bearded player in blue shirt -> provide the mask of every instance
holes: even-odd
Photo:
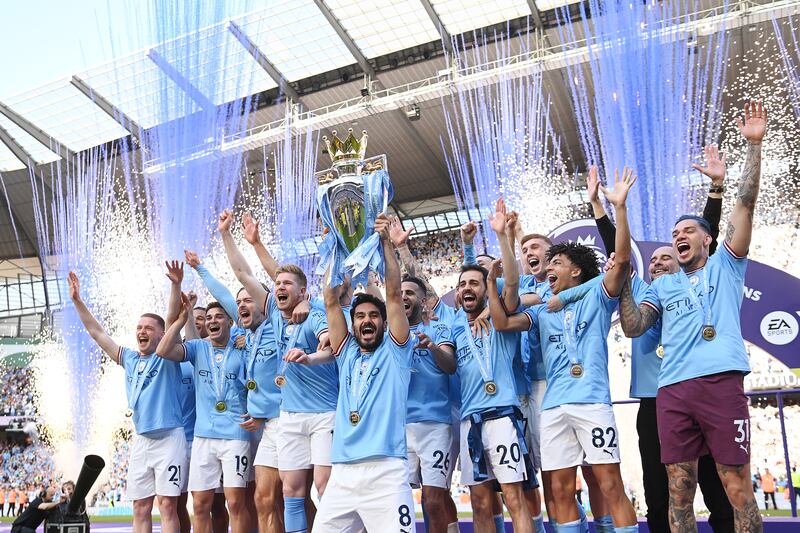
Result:
[[[313,308],[303,323],[294,323],[293,314],[298,306],[306,303],[306,276],[297,265],[284,265],[275,269],[275,294],[270,294],[255,277],[232,237],[231,230],[233,215],[227,209],[220,217],[219,228],[228,258],[234,273],[252,298],[264,310],[265,320],[273,329],[279,357],[278,372],[273,379],[281,389],[281,407],[277,434],[278,466],[283,486],[284,506],[284,524],[287,531],[304,531],[308,527],[305,508],[308,476],[312,466],[314,482],[321,497],[324,493],[330,473],[330,459],[338,383],[337,369],[334,363],[307,368],[301,365],[289,364],[283,359],[286,353],[295,350],[308,354],[316,352],[319,346],[327,343],[328,335],[325,314]]]
[[[490,281],[489,299],[496,327],[502,331],[531,331],[540,338],[547,374],[547,383],[541,420],[542,452],[542,468],[550,474],[558,530],[579,532],[582,528],[574,498],[575,490],[576,468],[585,461],[591,465],[618,532],[638,530],[635,512],[625,493],[620,471],[619,440],[609,391],[607,338],[613,313],[626,273],[621,268],[609,272],[584,299],[556,314],[547,312],[547,306],[542,304],[509,317]],[[585,282],[599,274],[596,256],[588,248],[572,243],[552,246],[548,252],[548,276],[553,294]],[[607,199],[615,208],[619,225],[616,244],[617,256],[629,261],[630,251],[630,235],[627,223],[626,197],[636,178],[626,167],[621,178],[617,171],[613,191],[603,189]],[[497,276],[500,264],[492,264],[493,276]]]
[[[155,355],[159,342],[164,336],[164,321],[158,314],[146,313],[141,316],[136,327],[137,350],[120,347],[105,331],[81,299],[79,278],[71,271],[68,277],[70,297],[81,321],[89,334],[105,353],[125,370],[128,407],[125,414],[132,418],[136,432],[133,439],[127,477],[127,495],[133,502],[133,527],[135,532],[148,531],[152,528],[152,510],[154,498],[158,497],[163,531],[177,533],[180,529],[177,511],[177,503],[181,492],[182,478],[188,470],[186,440],[182,426],[182,416],[178,393],[181,381],[181,371],[177,362],[163,360]]]
[[[755,204],[761,176],[761,144],[767,128],[767,112],[761,103],[750,101],[744,107],[744,123],[737,119],[740,131],[748,144],[737,201],[731,214],[723,247],[709,258],[712,237],[703,219],[690,215],[680,216],[672,232],[673,246],[682,271],[660,277],[653,283],[638,307],[628,284],[624,287],[620,308],[621,323],[627,336],[642,336],[661,317],[664,356],[659,375],[656,401],[662,462],[667,465],[670,493],[670,524],[674,531],[697,531],[693,503],[696,490],[698,457],[710,451],[716,462],[719,475],[733,508],[736,531],[756,532],[763,528],[750,480],[750,425],[748,403],[743,386],[743,376],[751,370],[741,334],[740,313]]]
[[[382,214],[376,218],[375,231],[380,235],[385,259],[386,303],[369,294],[358,294],[351,307],[352,334],[348,328],[339,300],[340,288],[325,286],[324,295],[331,343],[340,372],[339,394],[332,454],[333,469],[314,524],[315,533],[372,531],[410,533],[415,530],[414,504],[409,481],[405,424],[415,338],[411,335],[401,293],[400,268],[389,235],[389,219]],[[328,355],[295,353],[286,355],[293,362],[314,365],[328,362],[332,357]]]

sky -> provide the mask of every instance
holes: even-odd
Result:
[[[250,1],[192,0],[0,0],[0,50],[4,51],[0,56],[0,101],[6,97],[19,94],[52,81],[66,78],[72,74],[152,45],[161,40],[155,35],[156,19],[153,13],[162,13],[185,7],[193,10],[201,3],[208,12],[205,21],[210,18],[219,20],[266,4],[269,0]],[[218,9],[206,7],[214,4],[225,7]]]

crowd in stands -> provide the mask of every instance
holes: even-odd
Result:
[[[30,500],[44,485],[61,482],[56,477],[52,454],[46,446],[32,441],[24,445],[0,441],[0,500],[4,511],[8,513],[13,490],[16,512],[21,493],[26,494],[22,499]],[[751,408],[752,462],[754,482],[760,490],[766,468],[775,478],[776,492],[781,492],[787,483],[780,420],[776,407],[765,403]],[[462,259],[459,231],[451,231],[411,239],[411,249],[431,284],[440,295],[455,288]],[[0,367],[0,416],[35,416],[34,388],[31,369]],[[95,507],[113,507],[126,504],[125,474],[127,470],[131,428],[118,431],[111,460],[107,461],[108,476],[96,492],[90,504]],[[784,411],[788,445],[792,462],[800,467],[800,406],[789,402]],[[618,328],[613,328],[610,355],[619,357],[627,369],[631,356]],[[765,354],[753,355],[754,372],[769,373],[779,370],[782,365]],[[788,505],[783,498],[779,498],[779,504]]]

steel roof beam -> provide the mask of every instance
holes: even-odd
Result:
[[[452,41],[452,37],[445,27],[435,9],[429,0],[420,0],[420,1],[428,16],[440,35],[443,45],[449,54],[452,56],[454,52]]]
[[[77,76],[73,75],[70,81],[72,85],[80,91],[98,107],[124,128],[129,131],[134,138],[138,140],[142,134],[143,130],[140,125],[129,116],[96,91],[82,79]]]
[[[0,102],[0,112],[16,125],[45,147],[57,154],[63,159],[70,160],[75,154],[62,143],[6,105]]]
[[[202,109],[207,112],[213,111],[216,107],[212,101],[176,68],[154,48],[148,51],[147,57],[156,64],[163,73],[168,77],[182,90]]]

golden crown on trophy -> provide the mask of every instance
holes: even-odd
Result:
[[[325,136],[322,139],[326,146],[329,155],[334,166],[347,162],[352,163],[364,160],[366,152],[368,136],[366,130],[362,131],[362,136],[360,140],[355,137],[352,128],[349,128],[347,137],[343,140],[338,137],[336,130],[332,130],[332,140]]]

